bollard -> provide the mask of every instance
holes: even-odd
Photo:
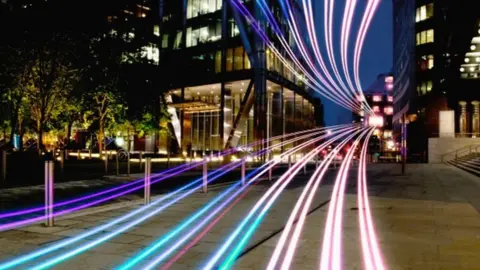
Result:
[[[65,151],[65,159],[68,160],[69,160],[69,152],[67,148]]]
[[[269,181],[272,181],[272,167],[270,167],[268,173],[268,177]]]
[[[105,172],[108,173],[108,156],[106,155],[102,158],[104,158],[104,162]]]
[[[289,155],[288,158],[288,168],[290,169],[292,164],[291,161],[291,155]]]
[[[64,170],[65,154],[65,151],[63,150],[61,150],[60,155],[60,165],[61,171],[63,174]]]
[[[81,154],[80,150],[77,150],[77,160],[80,160],[81,158]]]
[[[90,161],[92,158],[92,151],[90,148],[88,154]]]
[[[130,154],[131,153],[127,152],[127,176],[130,176]]]
[[[142,160],[143,154],[141,150],[139,153],[139,158],[140,170],[142,170],[143,165]]]
[[[243,187],[246,183],[245,182],[245,174],[246,170],[245,159],[242,160],[241,169],[241,177],[242,185]]]
[[[2,165],[1,170],[2,174],[1,179],[2,183],[0,184],[4,184],[6,182],[7,170],[7,153],[4,149],[4,151],[2,151]]]
[[[54,226],[53,209],[54,191],[53,187],[54,183],[54,163],[50,156],[46,156],[45,165],[45,221],[45,226],[50,227]]]
[[[117,153],[116,158],[116,176],[119,176],[119,156]]]
[[[207,170],[207,163],[208,162],[204,161],[203,168],[203,192],[206,193],[207,193],[208,189],[207,191],[207,183],[208,179]]]
[[[145,205],[146,205],[150,204],[151,194],[151,158],[149,157],[146,158],[145,169],[145,180],[144,187],[144,201]]]

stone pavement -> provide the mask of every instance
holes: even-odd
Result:
[[[405,177],[395,173],[400,170],[398,165],[376,164],[370,166],[368,179],[374,221],[386,265],[391,269],[480,269],[480,213],[479,209],[480,183],[478,178],[452,167],[422,164],[408,166],[408,173]],[[122,263],[167,232],[220,192],[219,188],[206,194],[196,193],[151,219],[125,233],[66,262],[58,265],[55,269],[109,269]],[[38,225],[0,233],[0,245],[7,248],[0,249],[0,261],[46,246],[57,240],[68,238],[139,207],[139,205],[130,205],[120,209],[81,216],[68,217],[58,221],[54,228],[44,228]],[[235,264],[236,269],[263,269],[270,257],[283,227],[302,189],[306,177],[299,176],[273,207],[249,243],[248,251]],[[256,186],[217,223],[204,237],[173,265],[172,269],[190,269],[200,267],[241,220],[269,186],[269,182],[263,182]],[[312,208],[318,208],[308,216],[292,269],[317,269],[326,213],[334,174],[330,174],[316,196]],[[355,189],[356,173],[352,170],[344,209],[343,250],[345,269],[363,269],[359,241]],[[91,237],[74,245],[78,247],[97,237]],[[27,266],[32,266],[47,259],[43,257]]]

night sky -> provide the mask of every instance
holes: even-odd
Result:
[[[362,86],[366,88],[371,85],[376,78],[378,74],[385,73],[391,71],[392,65],[392,30],[392,0],[382,0],[371,25],[370,30],[366,38],[361,61],[360,71]],[[333,125],[351,122],[351,112],[348,111],[330,101],[323,99],[326,125]],[[335,16],[334,35],[337,34],[334,38],[334,47],[338,56],[337,63],[341,63],[338,49],[340,41],[341,22],[344,8],[344,0],[337,0],[335,3]],[[323,1],[313,1],[320,4],[314,8],[317,12],[316,17],[317,31],[321,47],[324,43],[323,38]],[[356,38],[356,29],[358,29],[361,18],[363,16],[364,6],[367,1],[358,1],[355,17],[355,21],[352,27],[352,33],[351,42],[354,42]],[[353,65],[352,57],[354,44],[350,43],[351,50],[349,53],[350,65]]]

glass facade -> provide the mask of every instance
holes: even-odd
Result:
[[[196,17],[218,11],[222,9],[222,0],[188,0],[187,5],[187,19],[195,18]]]

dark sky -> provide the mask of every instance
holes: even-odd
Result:
[[[370,28],[366,38],[361,61],[360,72],[362,85],[365,89],[372,84],[376,78],[378,74],[389,72],[392,67],[392,30],[392,0],[382,0]],[[323,99],[324,105],[325,119],[326,125],[333,125],[351,122],[351,112],[348,111],[330,101]],[[334,48],[338,50],[339,44],[341,27],[344,5],[344,0],[336,0],[334,34],[335,41]],[[317,13],[316,19],[319,41],[323,46],[323,1],[314,1],[321,4],[315,8]],[[352,26],[352,41],[356,40],[356,29],[358,29],[360,20],[364,10],[364,6],[367,1],[359,0],[357,5],[354,26]],[[354,44],[351,44],[352,51],[349,52],[350,65],[352,65],[352,57]],[[335,51],[339,56],[339,50]],[[339,57],[336,62],[339,63]]]

